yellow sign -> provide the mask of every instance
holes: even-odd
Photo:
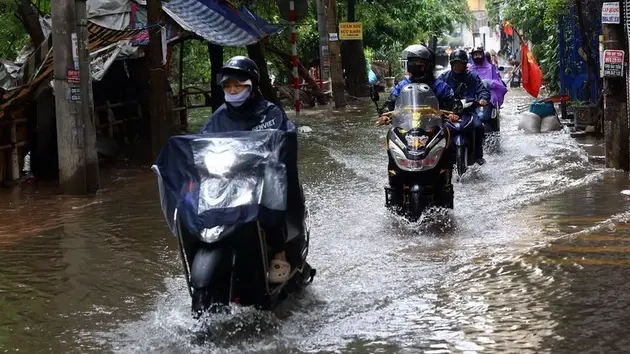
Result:
[[[344,23],[339,23],[339,40],[363,40],[362,31],[362,23],[358,22],[348,22]]]

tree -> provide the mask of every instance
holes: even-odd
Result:
[[[0,36],[3,40],[0,43],[0,58],[14,59],[20,49],[30,41],[35,48],[45,40],[39,21],[39,13],[50,11],[50,1],[45,1],[41,4],[42,8],[35,8],[29,0],[0,0]]]
[[[557,28],[559,16],[566,13],[570,0],[487,0],[486,9],[493,24],[498,24],[502,20],[508,20],[512,26],[523,30],[525,38],[535,44],[531,50],[538,60],[544,75],[544,80],[549,90],[555,92],[559,90],[558,32]],[[503,19],[499,18],[499,9],[503,9],[502,14]]]
[[[363,46],[372,49],[374,60],[388,60],[392,66],[394,73],[400,73],[400,60],[401,52],[407,45],[426,42],[434,36],[441,37],[453,31],[458,24],[469,24],[473,19],[465,0],[358,0],[356,11],[363,25]],[[345,13],[349,10],[345,8],[340,11]]]
[[[38,47],[45,39],[39,20],[39,16],[34,9],[32,5],[30,0],[19,0],[18,4],[17,13],[19,17],[31,39],[34,48]]]
[[[150,99],[149,109],[151,132],[153,158],[157,157],[164,144],[172,134],[177,131],[173,123],[173,117],[171,103],[171,99],[167,89],[168,82],[165,67],[162,63],[163,57],[161,36],[158,24],[159,24],[162,17],[162,9],[160,0],[147,0],[147,14],[149,23],[153,25],[149,30],[149,38],[148,53],[150,68],[150,91],[149,95]]]
[[[349,94],[356,97],[365,97],[369,96],[366,62],[363,45],[363,40],[350,40],[342,42],[342,65],[346,73],[346,88]],[[355,4],[356,0],[347,0],[347,18],[348,22],[356,22]]]

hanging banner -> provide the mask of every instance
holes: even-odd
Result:
[[[346,22],[339,24],[339,34],[338,36],[339,40],[363,40],[362,33],[362,23],[358,22]]]

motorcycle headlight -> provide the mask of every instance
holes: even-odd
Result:
[[[404,171],[417,172],[431,169],[436,166],[440,159],[446,146],[446,142],[443,138],[435,145],[424,159],[420,160],[411,160],[406,157],[404,153],[393,141],[389,140],[389,149],[398,167]]]
[[[430,151],[428,155],[422,161],[423,167],[425,170],[432,169],[437,165],[441,158],[446,147],[446,139],[441,139]]]
[[[218,153],[210,153],[205,156],[204,161],[206,168],[211,175],[218,176],[225,176],[231,169],[237,161],[237,156],[231,151],[225,151]]]

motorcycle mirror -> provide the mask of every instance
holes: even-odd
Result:
[[[498,69],[498,71],[504,71],[505,69],[505,67],[501,66],[499,66]]]

